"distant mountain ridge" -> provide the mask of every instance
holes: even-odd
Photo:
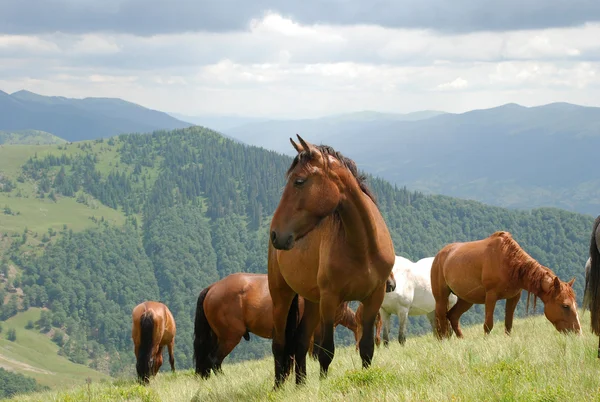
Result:
[[[143,133],[161,129],[167,130],[188,127],[194,125],[175,118],[163,112],[152,110],[130,102],[115,98],[98,98],[92,97],[80,99],[69,98],[58,96],[45,96],[22,90],[11,94],[0,91],[0,130],[8,131],[27,130],[38,130],[47,132],[69,141],[76,141],[101,138],[105,138],[124,133],[139,132]]]
[[[504,207],[527,208],[550,206],[596,215],[600,212],[600,177],[597,173],[597,154],[600,147],[600,108],[563,103],[555,103],[534,107],[526,107],[512,103],[493,108],[476,110],[460,114],[446,113],[411,121],[386,119],[360,120],[347,118],[337,121],[330,118],[306,120],[275,121],[247,124],[225,132],[247,143],[291,155],[295,152],[290,145],[288,138],[299,132],[307,140],[345,149],[345,154],[354,159],[361,168],[399,185],[422,191],[472,199]]]

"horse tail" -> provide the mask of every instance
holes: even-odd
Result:
[[[600,251],[598,248],[598,241],[597,234],[600,223],[600,216],[598,216],[594,223],[590,244],[590,255],[591,263],[590,267],[589,278],[586,282],[584,294],[587,294],[587,304],[589,307],[591,315],[591,328],[593,333],[600,336],[600,299],[599,295],[600,279]],[[586,305],[586,301],[584,301],[584,306]]]
[[[590,304],[589,296],[589,292],[588,285],[590,273],[591,265],[591,257],[586,261],[585,268],[585,282],[584,291],[583,304],[583,308],[584,314],[586,309],[590,310],[589,302]]]
[[[150,376],[153,338],[154,326],[153,310],[147,310],[141,315],[139,324],[140,328],[140,344],[138,350],[138,356],[136,364],[136,368],[139,379],[144,382],[148,382]]]
[[[452,243],[443,247],[434,257],[430,270],[430,276],[431,290],[437,307],[438,301],[444,304],[444,311],[449,311],[449,301],[450,295],[454,293],[448,285],[444,276],[443,270],[448,254],[459,245],[456,243]],[[452,332],[448,329],[449,321],[444,313],[443,317],[438,317],[437,312],[435,315],[433,333],[438,339],[442,339],[442,337],[450,337]],[[447,293],[443,291],[443,287],[446,287],[448,292],[449,292],[447,297],[442,297]]]
[[[195,370],[196,374],[200,374],[202,378],[207,378],[210,374],[210,372],[214,365],[215,353],[218,346],[218,340],[206,317],[203,304],[207,294],[212,286],[208,286],[200,292],[197,302],[195,320],[194,324],[193,359],[195,363]]]

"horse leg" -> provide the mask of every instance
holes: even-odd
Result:
[[[294,300],[295,294],[284,281],[284,280],[278,272],[276,278],[271,277],[271,270],[269,270],[269,278],[268,278],[271,296],[273,301],[273,324],[272,351],[274,358],[274,366],[275,380],[274,389],[278,389],[283,383],[291,371],[294,351],[294,345],[290,344],[293,342],[295,328],[288,328],[288,316]]]
[[[213,371],[217,374],[222,374],[222,370],[221,366],[223,361],[239,343],[241,340],[241,336],[237,338],[233,337],[219,340],[219,344],[215,363],[213,367]]]
[[[320,311],[321,321],[320,325],[321,329],[321,343],[319,351],[320,375],[321,379],[326,378],[328,373],[328,368],[332,361],[335,353],[334,336],[334,326],[336,310],[340,303],[338,297],[328,293],[322,293],[320,301]]]
[[[360,354],[363,368],[368,368],[371,364],[374,351],[374,325],[377,314],[380,312],[380,308],[385,294],[385,282],[378,288],[366,299],[362,302],[364,307],[362,317],[363,332],[359,347],[360,347]]]
[[[378,313],[376,317],[375,332],[376,332],[375,339],[375,343],[378,348],[380,347],[381,339],[381,335],[382,321],[380,313]]]
[[[313,303],[305,299],[304,302],[304,311],[296,333],[296,341],[295,358],[296,384],[304,384],[306,380],[306,359],[310,341],[313,336],[314,331],[320,319],[319,307],[319,303]],[[317,348],[321,347],[318,343],[315,343]]]
[[[459,322],[460,318],[465,312],[471,308],[473,304],[466,301],[462,299],[458,298],[457,302],[447,313],[447,320],[449,320],[453,330],[458,338],[463,338],[463,334]]]
[[[380,312],[383,326],[383,343],[385,347],[389,347],[389,339],[390,325],[391,315],[386,311],[380,308]]]
[[[163,361],[163,347],[162,345],[158,347],[158,348],[155,355],[153,371],[153,375],[156,375],[160,369],[162,365]]]
[[[355,318],[357,323],[356,340],[356,345],[355,347],[356,351],[359,351],[359,343],[362,336],[363,331],[362,326],[362,311],[363,307],[361,302],[359,305],[355,313]]]
[[[319,320],[317,320],[317,324],[315,329],[313,332],[311,339],[311,343],[309,347],[309,353],[312,358],[316,360],[318,359],[319,351],[321,347],[322,340],[322,336],[321,327],[319,323]]]
[[[398,342],[402,345],[404,345],[406,341],[406,330],[408,318],[408,314],[409,310],[408,308],[402,306],[397,309],[397,313],[399,320],[399,327]]]
[[[518,291],[520,292],[514,297],[506,300],[505,309],[505,334],[510,335],[512,328],[514,313],[521,296],[522,291]]]
[[[485,314],[484,331],[486,335],[490,333],[493,328],[494,323],[493,318],[494,311],[497,300],[497,296],[495,292],[489,291],[486,292],[485,305]]]
[[[175,372],[175,368],[174,363],[175,363],[174,356],[174,352],[173,354],[174,348],[174,337],[168,345],[169,361],[172,371],[173,372]]]

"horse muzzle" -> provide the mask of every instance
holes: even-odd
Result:
[[[394,291],[396,287],[396,283],[395,279],[388,278],[386,281],[386,293],[389,293]]]
[[[294,244],[294,237],[292,233],[286,234],[279,234],[273,230],[270,236],[271,242],[274,248],[278,250],[289,250],[293,248]]]

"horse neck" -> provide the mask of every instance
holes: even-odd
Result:
[[[543,283],[549,279],[553,279],[553,276],[550,271],[531,257],[528,260],[522,263],[516,268],[517,274],[517,278],[519,278],[519,286],[531,293],[532,293],[543,301],[546,301],[546,293],[543,288]]]
[[[380,248],[378,241],[378,226],[375,220],[374,211],[378,214],[378,209],[368,195],[363,192],[356,180],[346,169],[344,172],[339,174],[340,178],[344,185],[344,196],[337,211],[339,215],[344,232],[347,246],[351,250],[365,252],[377,252]]]

